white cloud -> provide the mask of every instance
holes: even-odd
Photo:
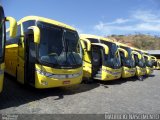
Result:
[[[130,21],[129,19],[117,18],[119,19],[114,20],[113,22],[107,23],[105,24],[111,25],[118,24],[122,24],[126,23]]]
[[[130,32],[160,32],[160,15],[158,15],[154,13],[151,11],[146,11],[139,10],[132,12],[132,14],[127,18],[126,19],[120,18],[117,19],[112,22],[104,22],[100,21],[99,23],[94,26],[94,29],[102,33],[103,34],[111,34],[117,31]]]
[[[139,11],[135,11],[131,17],[137,20],[139,20],[145,22],[159,23],[160,23],[160,16],[157,14],[152,13],[152,11],[145,11],[137,10]]]

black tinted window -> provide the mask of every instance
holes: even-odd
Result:
[[[36,25],[35,24],[35,20],[29,20],[31,21],[27,21],[23,23],[23,29],[25,33],[28,29],[28,27]]]
[[[20,36],[21,34],[21,25],[18,25],[17,36]]]
[[[88,38],[86,39],[89,39],[91,43],[99,43],[99,40],[98,39]]]

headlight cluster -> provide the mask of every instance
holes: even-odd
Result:
[[[113,75],[117,75],[121,73],[122,72],[113,72],[108,70],[102,69],[103,71]]]
[[[50,73],[40,70],[36,69],[37,73],[38,73],[47,77],[52,78],[63,79],[74,78],[79,76],[82,75],[82,71],[79,72],[74,74],[54,74]]]
[[[136,69],[141,71],[142,69],[140,67],[136,67],[138,68]]]
[[[112,73],[114,72],[104,69],[101,70],[110,74],[114,74]]]
[[[127,70],[127,72],[132,73],[136,72],[134,71],[136,70]]]

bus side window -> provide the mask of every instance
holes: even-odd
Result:
[[[134,55],[135,60],[135,64],[138,65],[139,60],[138,59],[138,55]]]
[[[23,31],[24,33],[28,31],[28,27],[33,26],[35,25],[35,21],[33,20],[29,20],[31,21],[27,21],[23,23]]]
[[[33,63],[35,62],[36,58],[35,44],[33,40],[34,40],[33,34],[29,34],[31,35],[28,35],[28,39],[27,39],[29,43],[29,48],[28,46],[29,52],[29,61]]]
[[[17,36],[20,36],[21,34],[21,25],[18,25]]]
[[[124,61],[125,57],[123,52],[121,51],[119,51],[121,60],[122,66],[124,63]]]
[[[6,40],[9,40],[10,39],[9,35],[9,31],[7,32],[6,33]]]

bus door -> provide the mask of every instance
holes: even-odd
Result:
[[[25,68],[24,72],[25,70],[25,76],[24,74],[25,78],[25,83],[28,84],[33,85],[34,87],[35,83],[35,59],[36,57],[35,46],[33,34],[29,34],[26,36],[25,43]]]
[[[96,77],[95,76],[98,72],[102,66],[102,52],[101,47],[92,45],[91,50],[91,56],[92,70],[92,77]]]

